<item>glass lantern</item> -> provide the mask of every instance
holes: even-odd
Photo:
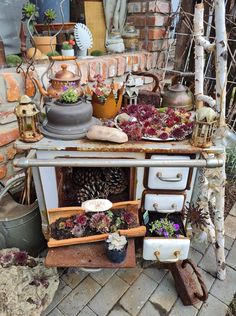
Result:
[[[23,141],[24,142],[37,142],[43,137],[38,128],[39,121],[38,120],[38,114],[39,112],[36,106],[32,101],[31,98],[26,95],[22,95],[20,99],[19,103],[15,108],[14,112],[17,118],[19,131],[19,139]]]

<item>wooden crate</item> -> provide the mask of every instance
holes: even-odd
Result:
[[[50,237],[48,243],[48,247],[57,247],[69,245],[83,244],[86,243],[96,242],[104,240],[108,237],[109,233],[105,233],[101,234],[89,236],[73,238],[58,240]],[[49,224],[51,224],[61,217],[69,217],[73,215],[80,214],[85,212],[82,207],[65,207],[61,208],[56,208],[47,210]],[[134,214],[138,225],[139,225],[139,219],[138,212],[140,204],[139,201],[128,201],[124,202],[114,203],[112,209],[115,213],[115,210],[121,208],[125,208]],[[140,237],[145,235],[146,231],[145,226],[139,226],[130,229],[122,230],[118,230],[119,233],[128,237]]]

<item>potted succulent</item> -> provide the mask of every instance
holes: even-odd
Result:
[[[152,222],[148,225],[150,225],[149,231],[159,237],[172,238],[170,237],[174,238],[174,237],[178,238],[179,236],[180,225],[171,221],[166,217],[165,217]]]
[[[74,49],[73,47],[75,44],[74,38],[71,35],[71,37],[68,41],[64,41],[62,44],[62,47],[61,52],[63,56],[74,56]]]
[[[106,241],[106,253],[109,260],[115,263],[119,263],[121,262],[125,259],[127,251],[127,240],[125,236],[121,236],[117,233],[111,233],[113,234],[109,234],[109,236]]]
[[[50,52],[55,51],[56,43],[56,37],[51,36],[51,24],[55,21],[56,17],[56,13],[54,9],[47,9],[44,13],[44,24],[46,25],[47,29],[47,34],[46,36],[42,35],[39,35],[35,27],[37,17],[39,16],[38,9],[35,4],[31,3],[32,2],[28,2],[23,6],[22,11],[22,19],[23,21],[30,20],[29,27],[30,25],[30,32],[33,34],[37,34],[33,36],[33,40],[35,44],[35,45],[42,53],[47,54]]]

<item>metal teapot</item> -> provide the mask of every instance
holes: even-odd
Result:
[[[68,70],[67,69],[68,64],[62,64],[61,66],[61,70],[57,72],[54,76],[50,77],[49,80],[50,84],[46,91],[39,81],[39,80],[34,77],[32,78],[36,84],[40,92],[43,96],[47,96],[53,98],[59,98],[61,94],[65,93],[65,87],[72,87],[77,90],[78,94],[80,95],[84,94],[80,85],[80,77],[76,75],[72,72]]]
[[[162,107],[183,108],[187,111],[189,111],[193,109],[194,103],[194,98],[193,94],[189,89],[189,88],[179,83],[176,84],[172,86],[168,86],[162,93],[161,91],[162,101]]]

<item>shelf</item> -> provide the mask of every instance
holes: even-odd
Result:
[[[129,239],[128,242],[127,254],[125,260],[121,263],[114,263],[108,260],[105,253],[104,242],[100,242],[73,246],[60,247],[56,248],[50,248],[46,257],[45,264],[46,267],[72,267],[95,268],[131,268],[136,266],[135,249],[134,239]]]

